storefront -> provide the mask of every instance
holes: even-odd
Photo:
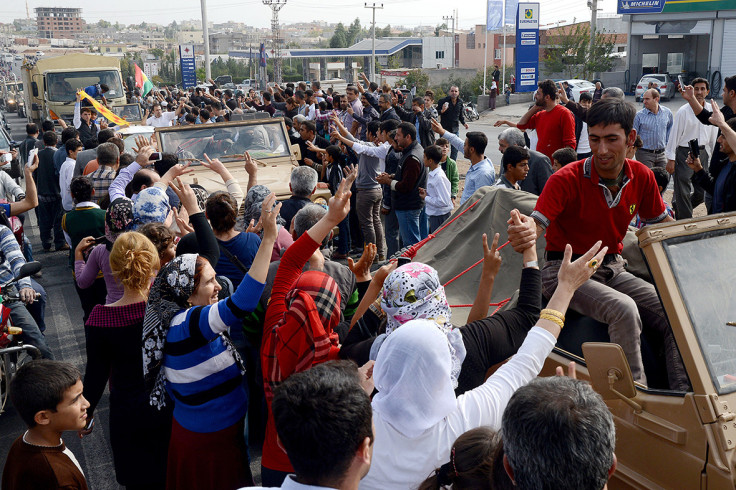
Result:
[[[736,43],[723,41],[736,39],[736,0],[697,1],[667,0],[618,0],[618,13],[624,15],[624,21],[628,23],[629,80],[627,86],[634,84],[646,73],[669,73],[672,78],[682,73],[688,81],[696,76],[706,77],[713,85],[712,92],[719,93],[724,77],[736,74]]]

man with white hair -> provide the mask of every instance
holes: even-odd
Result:
[[[549,158],[545,155],[539,152],[533,150],[529,150],[529,171],[527,176],[524,180],[520,182],[521,190],[532,193],[536,195],[540,195],[548,179],[553,172]],[[500,133],[498,137],[499,145],[499,151],[503,154],[509,146],[525,147],[525,141],[523,132],[516,128],[511,127],[506,129]]]
[[[311,202],[310,196],[314,193],[318,180],[317,172],[313,168],[306,166],[301,166],[293,169],[291,173],[289,186],[293,196],[283,201],[279,214],[285,220],[287,229],[288,229],[293,218],[302,208]]]

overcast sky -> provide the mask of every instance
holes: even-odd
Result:
[[[160,0],[153,2],[149,0],[128,0],[120,3],[95,0],[29,0],[28,5],[32,18],[34,6],[51,6],[78,7],[83,8],[83,17],[89,22],[95,22],[101,19],[128,24],[146,21],[167,24],[174,20],[201,19],[200,1],[194,0]],[[442,17],[452,15],[452,5],[458,5],[458,28],[469,28],[476,24],[485,23],[485,0],[467,0],[463,2],[448,2],[444,0],[386,0],[383,10],[376,10],[376,22],[379,27],[387,25],[437,25],[443,22]],[[329,22],[349,22],[359,16],[363,25],[370,25],[372,11],[364,7],[364,1],[348,0],[289,0],[281,10],[280,20],[283,24],[320,19]],[[270,27],[271,10],[259,0],[207,0],[208,21],[217,23],[232,20],[256,27]],[[577,21],[588,19],[590,14],[585,0],[541,0],[541,24],[563,21],[572,22],[577,15]],[[0,20],[9,23],[12,19],[26,17],[25,5],[22,1],[0,1]],[[616,0],[599,0],[599,8],[605,13],[615,13]]]

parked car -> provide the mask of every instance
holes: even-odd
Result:
[[[676,93],[675,85],[671,77],[667,74],[646,74],[638,81],[635,91],[635,99],[638,103],[642,98],[643,94],[648,88],[649,83],[653,82],[659,90],[661,100],[668,100],[674,97]]]
[[[572,90],[573,100],[579,102],[581,93],[590,93],[592,97],[595,88],[595,84],[587,80],[573,79],[568,80],[561,80],[561,82],[567,82]]]
[[[45,56],[45,54],[44,52],[39,50],[40,51],[36,51],[35,56],[38,58]]]

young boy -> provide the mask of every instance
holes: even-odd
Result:
[[[661,197],[667,188],[670,180],[670,174],[662,167],[654,167],[651,169],[654,174],[655,178]],[[642,221],[638,214],[637,214],[633,221],[632,219],[631,225],[637,228],[641,228],[645,225]],[[663,199],[664,205],[667,213],[670,217],[675,218],[675,214],[670,204]]]
[[[53,489],[87,489],[86,480],[78,462],[61,438],[63,431],[79,431],[85,429],[89,404],[82,394],[83,386],[79,371],[71,364],[48,360],[36,360],[23,365],[17,372],[10,384],[10,396],[12,403],[29,429],[14,442],[9,452],[3,471],[2,488],[10,490]]]
[[[78,153],[82,150],[83,146],[82,142],[78,139],[70,139],[65,145],[67,157],[61,167],[59,174],[59,182],[62,201],[62,206],[64,213],[73,210],[74,204],[70,189],[70,185],[72,179]]]
[[[453,209],[453,205],[450,191],[451,187],[450,182],[445,174],[440,167],[439,164],[442,158],[442,150],[436,145],[428,146],[424,151],[424,165],[430,169],[427,179],[427,189],[419,187],[419,195],[425,202],[425,210],[429,220],[429,233],[433,233],[436,230],[449,218]]]
[[[528,149],[516,146],[509,146],[503,154],[501,163],[503,172],[494,186],[499,187],[520,190],[519,182],[523,181],[527,176],[529,169],[529,159],[530,155]]]
[[[450,144],[448,140],[442,137],[437,139],[435,144],[440,147],[442,154],[440,165],[451,184],[451,198],[454,205],[458,191],[459,177],[456,161],[450,158],[449,159],[450,149]]]
[[[553,172],[556,172],[566,165],[573,162],[578,160],[577,154],[575,150],[569,147],[565,147],[557,150],[552,154],[553,162],[552,166]]]

